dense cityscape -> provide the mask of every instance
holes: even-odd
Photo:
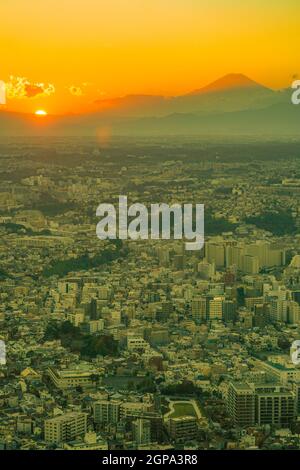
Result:
[[[291,360],[291,344],[300,338],[300,146],[295,142],[215,142],[185,137],[159,140],[119,138],[97,140],[57,138],[2,139],[0,146],[0,339],[5,345],[0,361],[0,450],[22,450],[113,450],[300,449],[300,367]],[[200,251],[185,251],[184,240],[99,240],[96,235],[96,209],[99,203],[115,203],[120,194],[127,194],[129,202],[205,204],[205,247]]]

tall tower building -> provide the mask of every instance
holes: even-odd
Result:
[[[93,320],[97,320],[99,318],[97,310],[97,300],[94,298],[92,298],[90,304],[90,319]]]
[[[132,422],[133,441],[134,440],[135,441],[137,445],[146,445],[150,444],[151,440],[151,424],[150,420],[139,418]]]
[[[228,267],[234,265],[240,270],[242,269],[242,262],[244,254],[245,251],[243,246],[226,246],[225,250],[226,256],[226,266]]]
[[[254,392],[248,384],[244,383],[231,383],[229,387],[227,401],[227,408],[231,418],[236,426],[244,427],[253,426],[255,419],[255,397]]]
[[[223,320],[226,322],[230,322],[235,321],[236,317],[237,308],[237,304],[236,301],[230,300],[224,300],[223,305]]]
[[[242,269],[246,274],[257,274],[259,271],[259,260],[257,256],[247,255],[243,256]]]
[[[217,243],[213,242],[209,241],[211,242],[207,242],[205,246],[206,258],[209,263],[215,263],[216,268],[224,267],[225,265],[225,248],[223,243]]]
[[[209,301],[209,320],[222,320],[223,314],[223,305],[224,297],[216,297]]]
[[[204,297],[195,297],[192,301],[192,317],[195,322],[196,323],[200,323],[207,320],[207,299]]]

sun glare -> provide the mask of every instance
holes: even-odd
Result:
[[[42,116],[48,115],[46,114],[48,113],[44,110],[37,110],[36,112],[35,110],[35,115]]]

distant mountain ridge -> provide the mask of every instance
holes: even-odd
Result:
[[[46,116],[40,118],[30,115],[0,111],[0,135],[94,135],[103,128],[114,134],[169,134],[177,133],[189,134],[238,133],[261,134],[265,131],[272,134],[294,135],[298,126],[300,111],[296,106],[291,105],[291,90],[275,91],[259,84],[242,74],[228,74],[201,88],[190,93],[176,97],[169,97],[146,95],[131,95],[110,100],[100,100],[96,102],[98,109],[95,113],[76,115],[54,116]]]
[[[245,75],[240,73],[231,73],[222,77],[199,89],[188,93],[188,95],[202,94],[209,92],[220,92],[225,90],[247,88],[258,88],[267,90],[271,91],[272,90],[254,81]]]
[[[123,114],[127,114],[127,116],[161,116],[173,113],[192,112],[202,113],[203,112],[213,112],[220,109],[221,104],[224,111],[230,111],[244,108],[250,106],[259,106],[259,103],[271,104],[275,98],[276,92],[266,87],[255,82],[243,74],[228,74],[215,81],[199,89],[186,94],[175,97],[169,97],[149,95],[130,95],[113,99],[102,99],[95,102],[98,107],[99,112],[105,112],[110,115]]]

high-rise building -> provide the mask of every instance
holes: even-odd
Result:
[[[95,423],[101,424],[116,423],[119,421],[120,414],[120,410],[121,402],[113,400],[109,401],[110,400],[101,400],[94,403],[93,408],[94,419]]]
[[[244,255],[242,265],[242,270],[247,274],[257,274],[259,271],[259,260],[257,256],[248,255]]]
[[[253,384],[241,383],[231,383],[228,390],[227,405],[229,413],[234,422],[237,426],[246,427],[254,424],[261,425],[275,425],[283,427],[287,427],[294,421],[297,414],[300,401],[299,396],[298,387],[296,383],[293,386],[293,390],[290,390],[278,383],[257,383]]]
[[[28,435],[32,434],[33,426],[33,421],[31,417],[26,415],[21,415],[23,414],[17,416],[17,432],[21,434],[28,434]]]
[[[297,381],[294,381],[292,386],[294,394],[295,394],[295,412],[297,416],[300,416],[300,382],[296,380]]]
[[[270,299],[270,317],[271,321],[276,322],[283,322],[287,321],[287,301],[285,300],[281,300],[277,297],[273,297],[271,298]]]
[[[255,394],[255,420],[258,425],[270,424],[271,425],[279,425],[283,427],[287,427],[294,421],[296,414],[296,406],[295,393],[289,390],[287,390],[279,386],[274,386],[262,385],[256,387]]]
[[[222,320],[223,312],[223,305],[224,297],[216,297],[209,301],[209,320]]]
[[[264,267],[281,266],[285,264],[285,249],[277,248],[273,246],[268,242],[262,241],[260,240],[255,243],[247,246],[246,249],[246,253],[253,256],[257,257],[259,261],[259,267]]]
[[[85,434],[87,430],[87,416],[85,413],[77,412],[70,413],[66,413],[57,417],[49,419],[45,421],[44,429],[45,441],[49,443],[60,443],[69,441],[77,437]]]
[[[298,304],[299,306],[300,304],[300,291],[298,290],[294,291],[292,291],[292,300],[296,301]]]
[[[193,320],[197,323],[200,323],[207,320],[207,299],[204,297],[195,297],[192,301],[192,316]]]
[[[253,256],[258,258],[259,266],[260,267],[264,267],[268,266],[268,254],[270,243],[259,240],[257,242],[247,246],[246,249],[246,253]]]
[[[134,440],[135,441],[137,445],[145,445],[150,444],[151,440],[151,424],[150,420],[139,418],[132,422],[133,441]]]
[[[218,243],[211,241],[210,241],[206,243],[205,248],[206,258],[209,263],[215,263],[216,268],[224,267],[225,265],[225,248],[223,243]]]
[[[264,327],[268,322],[268,306],[265,304],[255,304],[254,307],[254,314],[253,323],[255,327]]]
[[[253,425],[255,420],[255,397],[253,389],[249,385],[245,383],[230,383],[228,392],[227,403],[227,407],[229,414],[235,425],[242,427],[247,427]]]
[[[226,322],[230,322],[235,321],[236,317],[237,308],[237,304],[236,301],[230,300],[225,300],[224,299],[222,309],[223,307],[223,320]]]
[[[292,300],[287,302],[287,319],[288,323],[293,324],[299,324],[300,322],[300,306],[297,302]]]
[[[226,246],[226,266],[228,267],[234,265],[240,270],[242,269],[242,264],[244,253],[244,247],[240,246]]]
[[[194,439],[196,438],[198,430],[197,423],[197,419],[192,416],[182,416],[180,417],[170,418],[169,426],[170,434],[171,438],[175,441],[182,441],[182,442]]]
[[[99,317],[97,310],[97,300],[94,298],[92,298],[90,304],[90,319],[93,320],[97,320]]]

